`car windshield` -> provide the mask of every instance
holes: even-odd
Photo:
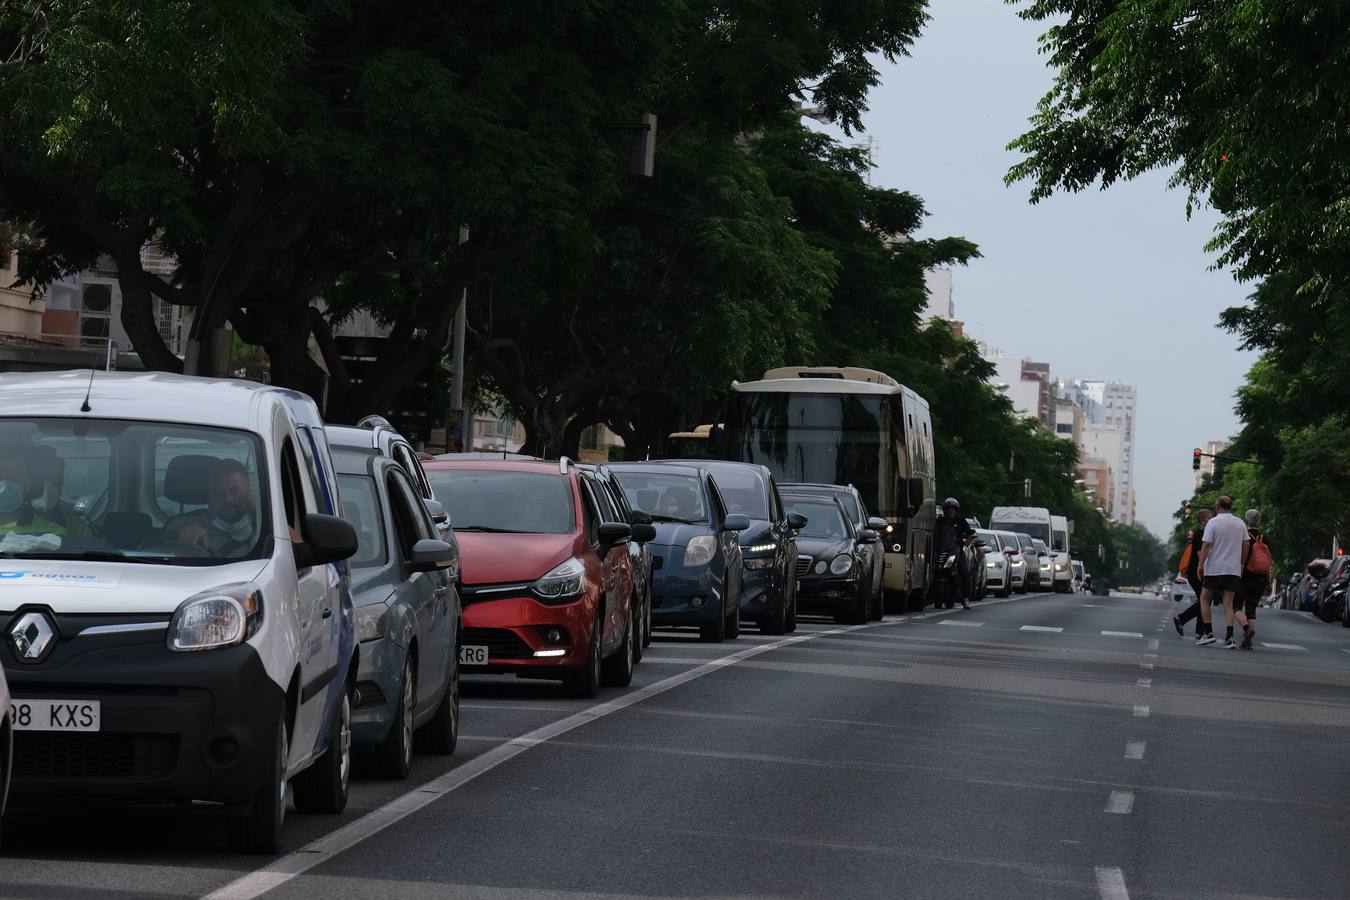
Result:
[[[768,518],[765,486],[758,472],[754,469],[728,465],[714,468],[713,475],[729,513],[743,514],[753,519],[764,520]]]
[[[386,562],[386,542],[383,517],[380,510],[375,481],[368,476],[342,475],[338,478],[340,488],[343,516],[356,530],[358,541],[357,553],[349,559],[349,564],[355,569],[380,567]]]
[[[616,475],[626,497],[634,509],[650,515],[657,521],[673,521],[691,523],[705,523],[708,517],[702,489],[698,478],[692,475],[662,474],[615,470]]]
[[[205,566],[263,555],[270,535],[258,437],[239,431],[173,423],[81,419],[6,419],[0,419],[0,557],[39,559],[87,559]]]
[[[457,469],[427,470],[427,475],[436,498],[448,510],[456,532],[475,532],[566,534],[576,528],[575,509],[569,479],[557,474],[486,469]]]
[[[999,542],[996,536],[993,532],[982,530],[977,530],[976,535],[978,539],[983,541],[991,549],[999,549]]]
[[[848,529],[839,506],[831,500],[816,500],[797,498],[787,498],[784,503],[793,511],[807,517],[807,524],[800,532],[801,536],[823,539],[840,540],[848,537]]]

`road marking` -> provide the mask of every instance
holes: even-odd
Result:
[[[1151,687],[1152,682],[1152,678],[1146,678],[1141,677],[1137,681],[1136,687],[1147,688]]]
[[[1142,669],[1151,670],[1155,668],[1155,664],[1151,662],[1141,662],[1140,665]]]
[[[1132,811],[1134,800],[1134,793],[1129,791],[1113,791],[1109,797],[1108,802],[1104,811],[1110,814],[1128,814]]]
[[[822,637],[885,626],[890,623],[881,622],[797,634],[771,643],[752,646],[685,671],[557,720],[493,748],[438,777],[413,789],[342,827],[206,895],[205,900],[251,900],[338,856],[368,838],[412,815],[473,780],[532,748],[594,721],[699,678],[763,653]]]
[[[1103,630],[1105,631],[1101,631],[1101,636],[1112,637],[1139,638],[1143,639],[1143,634],[1138,632],[1128,632]]]
[[[1126,744],[1124,759],[1142,760],[1144,757],[1146,742],[1140,741],[1131,741]]]
[[[1096,867],[1095,871],[1098,888],[1101,900],[1130,900],[1124,881],[1122,869],[1113,867]]]
[[[1024,631],[1055,633],[1061,633],[1064,629],[1060,627],[1040,626],[1032,625],[1022,625],[1019,630]]]
[[[1144,718],[1149,716],[1149,705],[1135,705],[1133,708],[1133,713],[1134,717]]]
[[[1157,650],[1159,646],[1159,641],[1156,639],[1150,639],[1148,642],[1147,649],[1151,651],[1153,650]]]
[[[944,625],[952,625],[968,627],[981,627],[986,623],[980,622],[974,622],[961,620],[945,619],[937,624]]]
[[[1261,646],[1272,649],[1299,651],[1307,651],[1306,647],[1299,645],[1261,642]]]

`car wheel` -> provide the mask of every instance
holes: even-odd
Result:
[[[884,618],[885,612],[884,594],[882,588],[878,588],[869,592],[870,596],[869,601],[869,619],[875,621],[880,621]]]
[[[652,589],[650,577],[647,584],[646,592],[645,613],[643,628],[643,647],[649,647],[653,640],[652,609]]]
[[[627,687],[632,681],[635,663],[636,644],[638,643],[638,618],[634,617],[630,608],[629,622],[620,646],[617,652],[603,662],[603,682],[610,687]]]
[[[739,602],[736,607],[727,620],[727,626],[725,630],[725,634],[728,639],[736,639],[740,636],[741,626]]]
[[[787,606],[789,599],[785,591],[775,612],[771,615],[759,619],[756,624],[760,633],[770,635],[780,635],[786,633],[787,619]]]
[[[599,693],[602,669],[603,609],[597,611],[590,644],[590,650],[587,661],[582,667],[568,674],[566,681],[569,691],[573,696],[584,699],[595,698]]]
[[[287,807],[286,793],[287,783],[285,775],[289,751],[288,736],[284,718],[278,718],[274,748],[274,757],[267,779],[253,799],[249,813],[230,819],[228,825],[229,843],[233,850],[246,853],[277,854],[282,853],[284,825]]]
[[[376,766],[382,777],[397,780],[405,779],[410,772],[413,752],[414,723],[416,708],[416,686],[411,657],[406,655],[399,690],[399,699],[388,734],[375,750]]]
[[[797,625],[797,613],[796,590],[795,583],[791,593],[791,599],[787,604],[787,608],[785,614],[785,632],[792,633],[796,631]]]
[[[422,749],[434,755],[447,756],[453,754],[457,744],[460,719],[460,669],[458,651],[458,639],[452,649],[451,669],[446,691],[433,717],[418,733]]]
[[[727,620],[725,615],[717,615],[710,621],[700,626],[700,641],[708,643],[719,643],[725,640],[725,636]]]
[[[346,807],[349,793],[351,768],[351,695],[344,683],[334,716],[331,733],[323,755],[306,770],[296,777],[294,784],[294,798],[296,809],[303,812],[338,813]]]
[[[644,645],[643,641],[644,629],[644,623],[646,619],[645,603],[639,599],[632,613],[636,617],[634,622],[633,659],[635,664],[641,661],[644,655]]]

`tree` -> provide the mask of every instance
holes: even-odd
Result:
[[[1166,548],[1160,540],[1143,526],[1134,524],[1111,523],[1111,539],[1118,562],[1118,568],[1112,580],[1112,584],[1139,586],[1152,582],[1166,573],[1168,563]]]

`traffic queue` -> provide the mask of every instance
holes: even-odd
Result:
[[[331,814],[345,809],[353,773],[407,778],[417,752],[451,755],[459,738],[461,676],[484,674],[556,681],[578,699],[629,685],[656,628],[692,628],[705,643],[735,640],[747,625],[768,636],[790,633],[807,613],[858,625],[929,601],[935,585],[928,565],[894,567],[931,556],[936,514],[930,445],[914,444],[914,465],[888,482],[784,481],[763,461],[699,458],[594,465],[505,454],[422,455],[386,421],[373,416],[354,427],[327,424],[306,395],[257,383],[153,374],[69,372],[0,376],[0,596],[0,808],[64,800],[186,809],[225,818],[231,846],[243,852],[280,853],[288,808]],[[966,545],[977,595],[1068,587],[1067,530],[1043,510],[1003,509]],[[795,372],[762,390],[777,402],[817,404],[826,390],[889,398],[927,432],[926,404],[878,373],[795,383]]]

